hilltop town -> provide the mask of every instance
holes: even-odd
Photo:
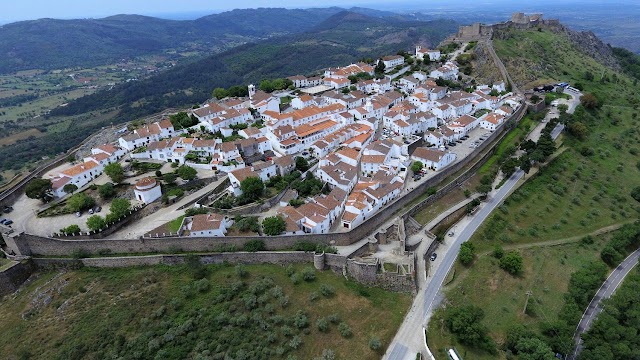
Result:
[[[185,192],[172,188],[177,176],[167,176],[166,172],[189,173],[180,177],[182,186],[195,178],[217,185],[221,190],[194,205],[195,209],[173,231],[166,228],[119,231],[140,236],[224,236],[233,224],[235,209],[259,204],[260,222],[271,221],[276,227],[265,232],[269,235],[318,234],[351,230],[393,201],[452,164],[468,156],[522,104],[523,98],[510,92],[506,83],[480,84],[460,71],[455,58],[466,50],[449,46],[446,53],[416,46],[411,53],[401,52],[368,63],[362,62],[327,69],[314,76],[297,75],[278,80],[281,91],[264,84],[247,86],[247,96],[214,98],[199,106],[149,123],[135,123],[119,131],[117,141],[93,147],[81,161],[52,169],[42,178],[51,182],[50,194],[56,204],[61,204],[87,189],[130,183],[131,189],[118,187],[121,195],[129,190],[130,207],[137,209],[160,203],[169,204]],[[75,209],[77,221],[69,214],[61,229],[39,226],[40,235],[80,235],[100,232],[111,225],[109,221],[92,225],[83,216],[86,210],[96,218],[94,201]],[[106,169],[115,168],[126,177],[118,179]],[[145,170],[156,170],[155,175],[136,176]]]
[[[326,233],[352,229],[416,185],[455,162],[473,153],[473,149],[491,132],[495,131],[521,104],[522,98],[509,92],[505,84],[477,84],[474,79],[461,73],[454,58],[465,49],[454,49],[448,54],[416,46],[414,52],[388,56],[371,63],[362,62],[325,70],[317,76],[309,77],[298,75],[281,80],[287,86],[283,90],[267,92],[249,84],[248,96],[213,99],[197,107],[154,122],[130,126],[116,141],[91,148],[90,154],[74,165],[64,165],[48,172],[43,178],[51,181],[51,195],[58,203],[88,188],[105,184],[103,172],[113,163],[128,168],[133,164],[153,164],[152,169],[166,168],[165,163],[174,167],[196,169],[200,178],[228,179],[228,185],[217,197],[217,201],[228,196],[244,200],[220,207],[220,201],[195,206],[211,206],[210,210],[184,220],[176,233],[193,236],[223,236],[234,221],[219,210],[262,200],[264,187],[286,178],[290,182],[302,176],[303,182],[317,181],[315,191],[301,193],[291,188],[277,188],[289,199],[274,204],[268,213],[277,215],[284,227],[271,235],[283,234]],[[170,182],[157,171],[156,176],[134,177],[132,203],[141,207],[163,200],[167,204],[166,185]],[[257,179],[259,189],[256,194],[244,194],[245,184]],[[103,230],[80,225],[81,232]],[[78,217],[88,208],[78,208]]]

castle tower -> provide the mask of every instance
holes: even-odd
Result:
[[[256,92],[256,88],[254,84],[250,84],[249,86],[248,84],[248,89],[249,99],[252,100]]]

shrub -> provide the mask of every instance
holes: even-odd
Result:
[[[300,310],[298,310],[294,316],[293,321],[293,325],[298,328],[300,329],[308,327],[309,324],[308,319],[304,312]]]
[[[369,343],[369,347],[371,350],[376,351],[380,350],[382,348],[382,344],[379,338],[374,336],[375,337],[370,338]]]
[[[323,283],[320,287],[320,291],[323,296],[328,297],[333,296],[335,293],[335,289],[331,286],[324,284]]]
[[[248,274],[246,270],[245,266],[241,265],[237,265],[235,268],[236,275],[240,278],[245,278]]]
[[[340,322],[340,318],[338,314],[336,313],[334,313],[328,316],[329,323],[330,321],[333,324],[338,324]]]
[[[303,270],[302,275],[303,279],[308,282],[314,281],[316,278],[315,270],[313,268],[309,267],[308,267]]]
[[[351,337],[352,336],[352,332],[350,326],[345,322],[341,322],[338,327],[338,329],[342,337],[347,338]]]
[[[210,288],[210,284],[208,280],[205,278],[198,280],[194,282],[195,287],[198,292],[203,293],[207,292]]]
[[[500,245],[496,245],[493,250],[491,255],[497,259],[502,259],[505,253],[503,249]]]
[[[329,328],[329,323],[327,319],[323,318],[319,318],[316,322],[316,325],[319,331],[324,333],[328,332]]]

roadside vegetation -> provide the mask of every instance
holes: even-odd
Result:
[[[110,269],[85,268],[61,274],[57,272],[45,273],[19,293],[15,299],[6,298],[0,302],[0,314],[3,320],[3,335],[0,339],[0,352],[9,358],[77,359],[126,357],[133,359],[338,359],[378,359],[397,329],[411,300],[410,296],[362,286],[330,272],[317,272],[309,266],[203,266],[196,257],[190,257],[183,266]]]
[[[566,132],[555,145],[559,151],[550,156],[551,160],[508,198],[505,202],[479,229],[471,240],[477,254],[467,266],[456,265],[455,277],[448,287],[445,306],[437,311],[429,325],[429,345],[438,350],[437,359],[445,358],[442,350],[455,346],[464,358],[483,359],[550,359],[555,353],[566,354],[574,347],[571,338],[582,313],[609,271],[607,266],[616,266],[631,249],[637,248],[640,225],[634,222],[639,218],[640,203],[634,199],[634,190],[640,183],[638,106],[640,102],[636,80],[603,66],[575,49],[565,36],[545,31],[518,31],[514,30],[494,41],[497,54],[504,61],[511,76],[521,84],[540,84],[564,81],[583,89],[584,97],[573,115],[561,114],[559,121],[566,123]],[[478,307],[472,328],[477,330],[479,340],[485,332],[495,343],[496,354],[481,341],[469,343],[448,320],[460,309],[472,305]],[[623,225],[621,229],[607,235],[598,235]],[[528,144],[522,143],[520,149],[526,151]]]

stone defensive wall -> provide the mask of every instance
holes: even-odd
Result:
[[[522,105],[503,126],[497,130],[475,150],[475,155],[468,157],[444,170],[415,188],[410,192],[396,199],[386,207],[349,232],[306,235],[288,235],[268,237],[255,236],[249,237],[204,237],[200,238],[182,237],[129,239],[125,240],[107,239],[64,240],[38,236],[24,233],[5,233],[4,237],[9,250],[13,255],[32,256],[69,256],[72,252],[81,250],[93,254],[108,252],[115,254],[140,253],[164,253],[173,252],[177,250],[189,252],[214,252],[226,246],[234,246],[239,249],[247,242],[253,240],[264,240],[267,250],[284,250],[292,248],[295,243],[301,241],[313,241],[321,244],[343,246],[352,244],[373,234],[383,221],[401,216],[405,219],[450,191],[472,176],[475,172],[489,157],[492,152],[487,152],[481,159],[476,159],[487,147],[505,134],[507,130],[523,117],[527,106]],[[400,212],[417,198],[424,194],[428,188],[436,186],[450,176],[472,163],[472,167],[442,188],[434,195],[429,197],[402,213]]]

